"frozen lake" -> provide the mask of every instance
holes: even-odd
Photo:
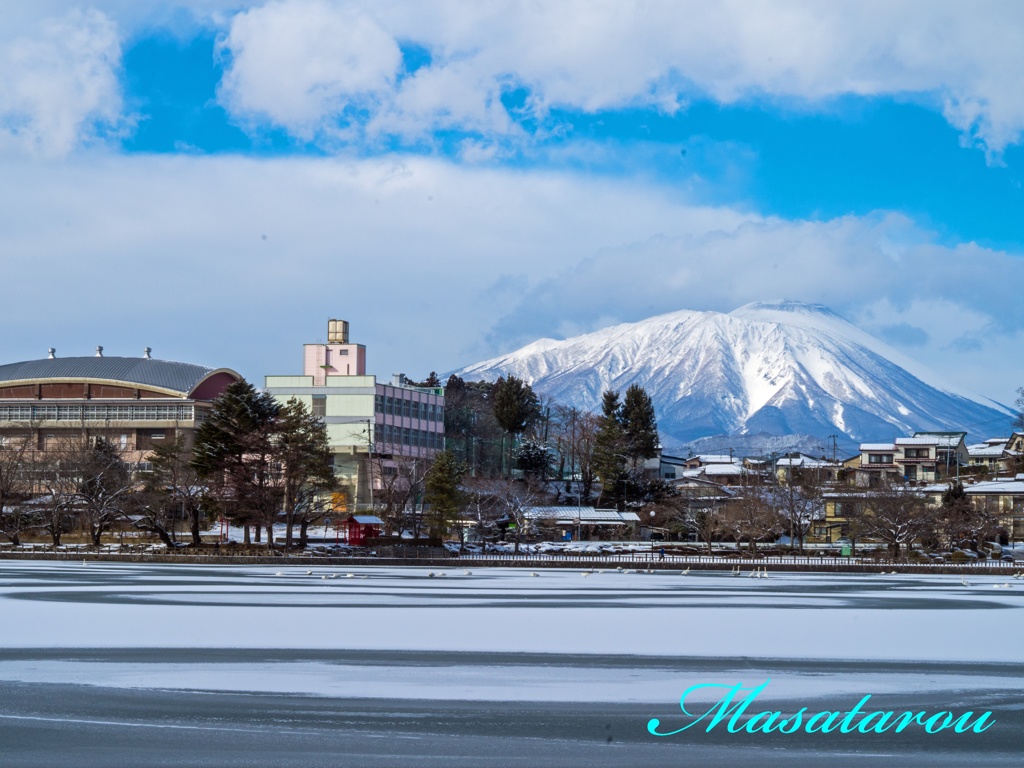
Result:
[[[773,574],[763,579],[717,573],[494,569],[359,568],[251,567],[0,561],[0,765],[558,766],[681,765],[1019,765],[1024,759],[1019,733],[1024,732],[1024,580],[977,576],[964,585],[959,576]],[[874,710],[991,711],[996,724],[982,734],[761,734],[691,731],[661,740],[646,733],[649,718],[682,724],[678,698],[688,687],[704,683],[757,685],[771,679],[755,710],[845,710],[870,693]]]

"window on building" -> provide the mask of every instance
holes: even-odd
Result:
[[[869,454],[868,459],[870,464],[893,464],[893,454]]]
[[[326,402],[327,398],[326,395],[312,395],[312,416],[319,418],[326,418]]]

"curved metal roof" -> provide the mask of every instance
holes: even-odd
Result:
[[[149,358],[103,357],[83,357],[53,358],[0,365],[0,385],[8,385],[15,382],[48,380],[100,380],[174,391],[187,396],[204,378],[221,369],[212,369],[197,365]]]

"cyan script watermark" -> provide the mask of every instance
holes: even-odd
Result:
[[[923,728],[929,735],[949,730],[955,733],[982,733],[995,723],[989,710],[976,716],[972,710],[959,715],[949,711],[925,712],[868,710],[870,694],[864,696],[848,711],[822,711],[811,713],[804,707],[787,716],[782,711],[763,711],[748,716],[747,711],[770,683],[770,679],[755,687],[747,688],[740,684],[731,686],[713,683],[695,685],[685,690],[680,699],[681,714],[691,720],[673,730],[665,730],[660,719],[652,718],[646,727],[651,735],[662,737],[672,736],[693,729],[711,732],[721,724],[729,733],[769,733],[792,734],[802,731],[808,733],[884,733],[890,731],[900,733],[909,728]],[[722,696],[702,712],[692,703],[693,713],[688,709],[687,697],[696,692],[720,688]]]

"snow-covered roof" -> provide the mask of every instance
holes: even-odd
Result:
[[[990,445],[998,445],[1005,446],[1009,442],[1010,438],[990,438],[986,440],[985,439],[984,443]]]
[[[692,458],[698,459],[703,464],[732,464],[739,460],[728,454],[700,454]]]
[[[778,459],[776,463],[777,467],[795,467],[816,468],[829,467],[834,466],[832,462],[825,460],[816,459],[802,454],[799,458],[784,458]]]
[[[634,512],[620,512],[616,510],[590,507],[566,506],[555,506],[553,507],[528,507],[524,509],[523,514],[526,519],[535,520],[545,520],[564,525],[585,524],[620,524],[639,521],[639,517]]]
[[[1008,480],[996,480],[984,481],[972,484],[964,484],[964,490],[969,495],[1024,495],[1024,479],[1020,479],[1018,475],[1018,479]]]
[[[904,438],[897,438],[895,441],[895,445],[899,446],[903,445],[914,446],[933,446],[941,444],[938,439],[930,437],[906,437]]]
[[[892,443],[867,443],[859,445],[861,452],[870,451],[896,451],[896,446]]]
[[[708,476],[734,476],[743,474],[745,471],[742,466],[734,464],[710,464],[701,469]]]
[[[925,437],[934,439],[936,444],[945,447],[957,447],[965,435],[965,432],[916,432],[913,437]]]
[[[351,519],[362,525],[383,525],[385,521],[376,516],[370,515],[350,515]]]
[[[987,443],[967,446],[967,450],[970,457],[975,458],[998,458],[1002,456],[1005,451],[1004,445],[991,445]]]

